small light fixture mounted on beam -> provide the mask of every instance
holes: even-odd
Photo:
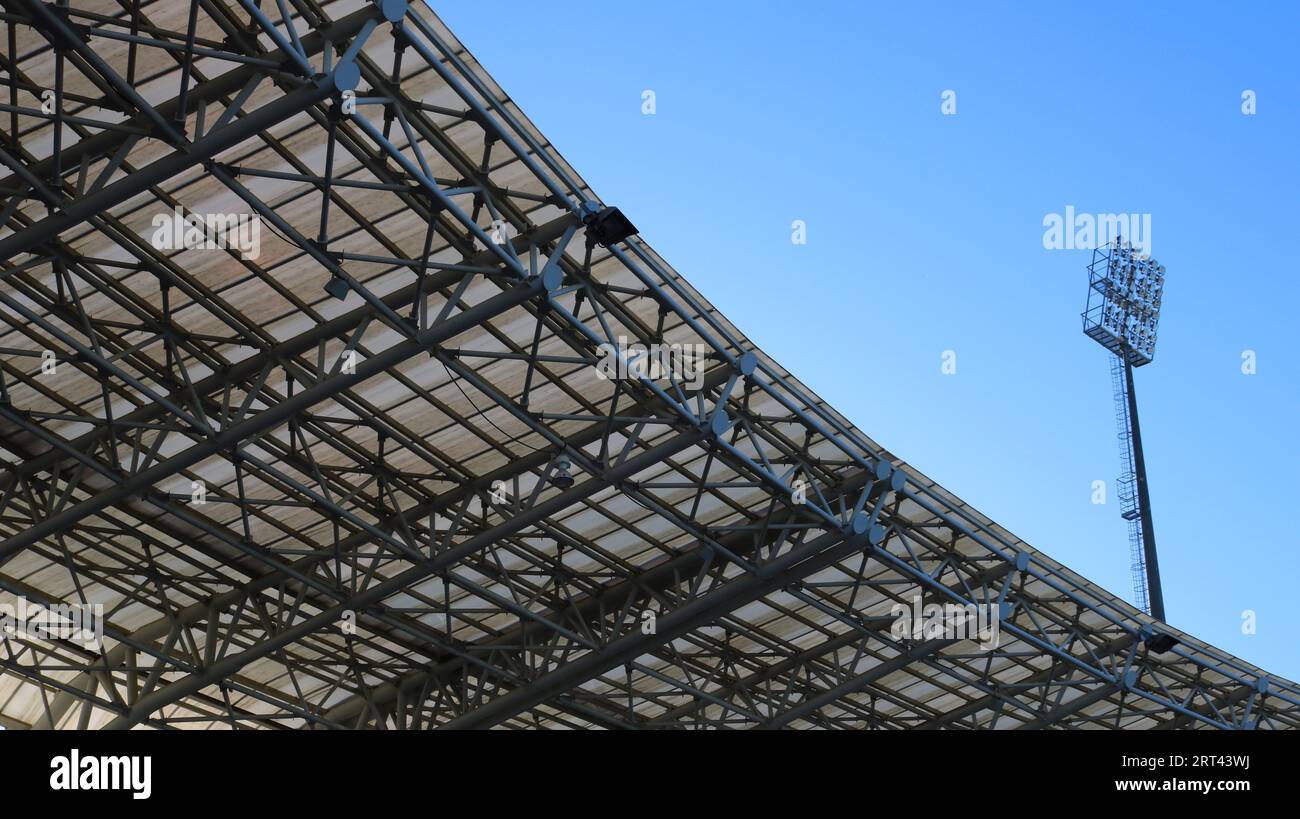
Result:
[[[1167,653],[1182,642],[1178,638],[1170,634],[1157,632],[1147,639],[1146,643],[1149,649],[1154,652],[1160,654]]]
[[[347,298],[349,290],[348,283],[342,278],[338,276],[332,276],[323,289],[331,296],[341,301]]]
[[[1140,631],[1139,636],[1150,651],[1159,654],[1167,653],[1180,644],[1181,640],[1177,637],[1169,633],[1157,631],[1151,625],[1145,625]]]
[[[589,247],[596,244],[606,247],[625,240],[638,233],[637,229],[617,207],[602,207],[596,202],[589,201],[584,203],[581,208],[583,222],[586,227],[587,244]]]
[[[575,481],[571,471],[571,462],[568,456],[564,454],[556,455],[553,461],[553,471],[550,477],[550,482],[555,486],[561,489],[567,489],[573,486]]]

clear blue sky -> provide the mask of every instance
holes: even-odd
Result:
[[[880,443],[1047,554],[1131,601],[1127,541],[1112,486],[1119,466],[1106,353],[1079,330],[1090,251],[1043,249],[1043,218],[1050,213],[1150,213],[1153,255],[1169,269],[1155,363],[1136,372],[1168,617],[1172,624],[1277,674],[1300,681],[1300,540],[1296,527],[1300,388],[1297,194],[1300,177],[1300,6],[1294,3],[786,3],[764,2],[548,3],[434,0],[433,7],[605,201],[622,207],[653,246],[755,342]],[[1091,503],[1091,483],[1102,478],[1113,491],[1106,506]],[[944,350],[957,352],[957,374],[940,374]],[[794,219],[807,223],[807,245],[791,244]],[[941,93],[956,91],[957,114],[941,114]],[[1257,634],[1242,634],[1242,611],[1257,612]],[[1243,350],[1256,351],[1257,374],[1241,373]],[[1255,91],[1257,114],[1242,115],[1242,92]],[[656,92],[656,114],[640,113],[646,89]]]

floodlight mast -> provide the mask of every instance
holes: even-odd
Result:
[[[1142,542],[1149,607],[1147,611],[1160,621],[1166,621],[1154,532],[1152,514],[1143,452],[1133,376],[1133,366],[1126,358],[1123,363],[1125,374],[1127,401],[1132,438],[1132,449],[1142,533]]]
[[[1111,243],[1094,250],[1086,308],[1082,315],[1084,332],[1116,356],[1111,360],[1117,424],[1124,472],[1118,482],[1122,517],[1128,522],[1136,605],[1163,622],[1165,613],[1132,369],[1150,363],[1153,359],[1165,269],[1144,253],[1140,254],[1119,236]]]

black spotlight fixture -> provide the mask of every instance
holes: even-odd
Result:
[[[1164,633],[1155,633],[1147,639],[1146,643],[1150,651],[1162,654],[1171,650],[1181,642],[1178,638],[1172,635]]]
[[[587,245],[600,244],[603,248],[622,241],[639,232],[628,218],[616,207],[608,207],[600,208],[596,202],[586,202],[582,207],[584,224],[587,230]]]
[[[553,470],[550,481],[553,485],[561,489],[567,489],[573,486],[575,482],[571,470],[571,463],[568,457],[564,455],[558,455],[553,462]]]
[[[349,289],[347,282],[343,278],[336,276],[332,276],[323,289],[331,296],[341,301],[345,299],[348,293]]]

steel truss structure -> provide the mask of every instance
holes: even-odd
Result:
[[[588,242],[584,205],[598,199],[430,10],[396,0],[189,0],[4,1],[0,209],[0,445],[0,593],[36,605],[101,604],[104,639],[92,644],[19,632],[0,642],[0,718],[6,727],[453,728],[487,727],[1290,728],[1300,725],[1300,689],[1151,619],[1034,550],[875,444],[752,344],[638,237],[604,247]],[[206,245],[159,249],[154,218],[180,213],[250,215],[263,228],[259,251]],[[992,605],[998,642],[896,632],[896,604]],[[637,368],[611,379],[596,366],[611,349],[659,344],[706,353],[696,372]]]

